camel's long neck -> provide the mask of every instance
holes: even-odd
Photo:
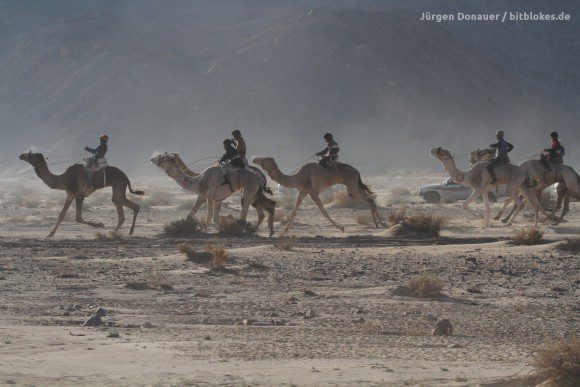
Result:
[[[460,183],[464,180],[465,172],[460,171],[457,167],[455,163],[453,158],[451,158],[447,159],[441,160],[442,164],[443,164],[444,168],[449,174],[456,182]]]
[[[166,174],[172,178],[183,188],[196,193],[198,192],[199,175],[193,177],[187,174],[175,163],[171,163],[163,168],[163,169]]]
[[[46,163],[42,163],[41,165],[34,167],[35,172],[39,178],[41,178],[46,185],[52,189],[65,189],[67,184],[63,184],[62,179],[62,175],[55,175],[50,172]]]
[[[271,178],[276,182],[285,187],[290,188],[299,188],[299,183],[296,175],[287,175],[283,173],[274,161],[273,166],[272,166],[267,169],[266,170]]]

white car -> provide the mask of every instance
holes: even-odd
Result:
[[[448,178],[442,184],[428,185],[420,187],[419,194],[427,203],[431,203],[450,202],[467,199],[472,192],[471,188],[456,183],[452,178]],[[503,197],[506,193],[505,186],[500,186],[494,191],[489,192],[489,196],[490,202],[496,202],[498,197]]]

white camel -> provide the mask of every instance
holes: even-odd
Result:
[[[270,236],[274,235],[273,221],[276,202],[268,198],[264,194],[265,185],[257,174],[246,169],[232,168],[229,174],[230,185],[221,185],[223,178],[220,166],[212,166],[206,169],[200,174],[194,172],[188,169],[177,153],[166,153],[155,156],[150,161],[172,178],[183,188],[198,195],[198,196],[187,218],[194,217],[198,209],[207,201],[207,225],[212,221],[219,224],[219,210],[222,201],[230,196],[235,192],[242,191],[241,201],[242,207],[239,219],[245,222],[250,204],[255,206],[258,216],[257,229],[264,219],[264,210],[269,213],[268,222]]]

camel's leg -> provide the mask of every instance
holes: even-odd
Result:
[[[482,195],[483,199],[485,208],[484,219],[484,227],[490,227],[490,208],[489,197],[488,192],[486,192]]]
[[[265,217],[264,210],[260,205],[256,206],[256,210],[258,217],[258,219],[255,226],[256,229],[260,226],[263,221]]]
[[[268,221],[269,235],[270,237],[274,235],[274,213],[275,209],[273,212],[269,212],[268,215]]]
[[[343,232],[345,231],[345,230],[344,226],[340,225],[333,220],[332,219],[324,207],[323,204],[318,196],[318,194],[314,193],[310,193],[310,195],[312,199],[318,207],[325,218],[328,219],[331,224],[338,229]]]
[[[186,218],[194,218],[196,213],[199,209],[205,202],[205,197],[199,196],[198,196],[192,208],[188,214]]]
[[[53,229],[48,236],[49,237],[53,237],[55,234],[60,224],[61,224],[65,217],[66,213],[68,210],[74,198],[74,195],[69,193],[66,198],[62,209],[58,217],[57,222],[54,227]]]
[[[214,211],[214,202],[212,198],[207,197],[207,206],[206,223],[206,227],[209,227],[210,223],[211,223]]]
[[[133,235],[137,217],[138,213],[139,213],[140,207],[139,205],[131,201],[125,197],[122,203],[122,205],[126,207],[131,209],[133,212],[133,216],[130,230],[129,235]]]
[[[213,208],[214,206],[213,213],[213,222],[219,225],[220,222],[219,215],[221,208],[222,201],[221,200],[219,201],[214,201]]]
[[[570,195],[567,193],[566,192],[563,196],[563,208],[560,216],[555,223],[551,224],[555,226],[559,224],[563,219],[569,210]]]
[[[565,197],[567,191],[567,187],[564,183],[559,183],[557,187],[557,201],[556,206],[552,209],[551,213],[554,214],[561,209],[564,197]]]
[[[524,204],[522,200],[516,191],[512,188],[506,192],[509,192],[509,196],[515,203],[516,208],[514,213],[508,223],[508,226],[511,226],[517,217],[520,211],[524,208]],[[510,188],[509,186],[508,189]]]
[[[113,200],[115,201],[113,201],[116,207],[118,217],[118,221],[117,225],[115,229],[115,232],[119,231],[122,226],[123,222],[124,224],[125,218],[124,213],[123,206],[120,202]]]
[[[476,200],[482,195],[482,191],[483,190],[479,189],[478,190],[474,190],[472,194],[464,201],[462,205],[463,209],[469,213],[476,218],[480,218],[480,215],[475,211],[469,208],[469,205]]]
[[[241,209],[240,217],[239,219],[244,222],[245,222],[247,217],[248,211],[250,206],[255,200],[256,195],[253,195],[253,198],[251,199],[247,196],[249,196],[247,192],[244,192],[241,199],[241,204],[242,208]]]
[[[535,213],[535,220],[534,227],[538,226],[539,217],[539,213],[541,210],[544,214],[545,212],[540,204],[536,194],[534,192],[530,192],[529,188],[522,186],[520,189],[524,197],[529,201],[533,208]]]
[[[306,193],[301,191],[299,191],[299,193],[296,199],[296,201],[289,218],[284,233],[287,233],[291,226],[293,222],[295,216],[302,202],[306,195]]]
[[[92,227],[99,228],[103,228],[104,224],[101,222],[93,222],[84,220],[82,216],[83,207],[83,203],[85,198],[84,196],[77,196],[75,197],[76,209],[76,222],[83,224],[86,224]]]
[[[510,212],[506,217],[502,219],[502,223],[507,223],[514,213],[516,211],[517,205],[514,203]],[[508,196],[506,199],[506,203],[508,202],[512,202],[512,199]],[[523,200],[523,196],[521,195],[519,196],[520,200]]]
[[[505,201],[502,207],[499,211],[494,218],[494,220],[499,220],[503,214],[508,205],[511,203],[511,200],[508,196]],[[509,214],[508,217],[509,219]],[[512,211],[513,213],[513,210]]]

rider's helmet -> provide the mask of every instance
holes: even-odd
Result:
[[[99,138],[101,142],[107,143],[109,138],[108,135],[104,134],[99,137]]]
[[[558,134],[555,130],[554,132],[550,133],[550,137],[553,138],[557,139],[558,138]]]
[[[332,134],[331,133],[327,133],[324,135],[324,139],[327,140],[332,140],[333,138]]]
[[[496,137],[499,138],[503,138],[504,136],[504,131],[502,130],[498,130],[496,133]]]
[[[223,142],[224,146],[230,146],[232,145],[232,141],[229,139],[225,139]]]
[[[235,130],[231,133],[232,135],[235,139],[236,139],[241,137],[241,132],[239,130]]]

